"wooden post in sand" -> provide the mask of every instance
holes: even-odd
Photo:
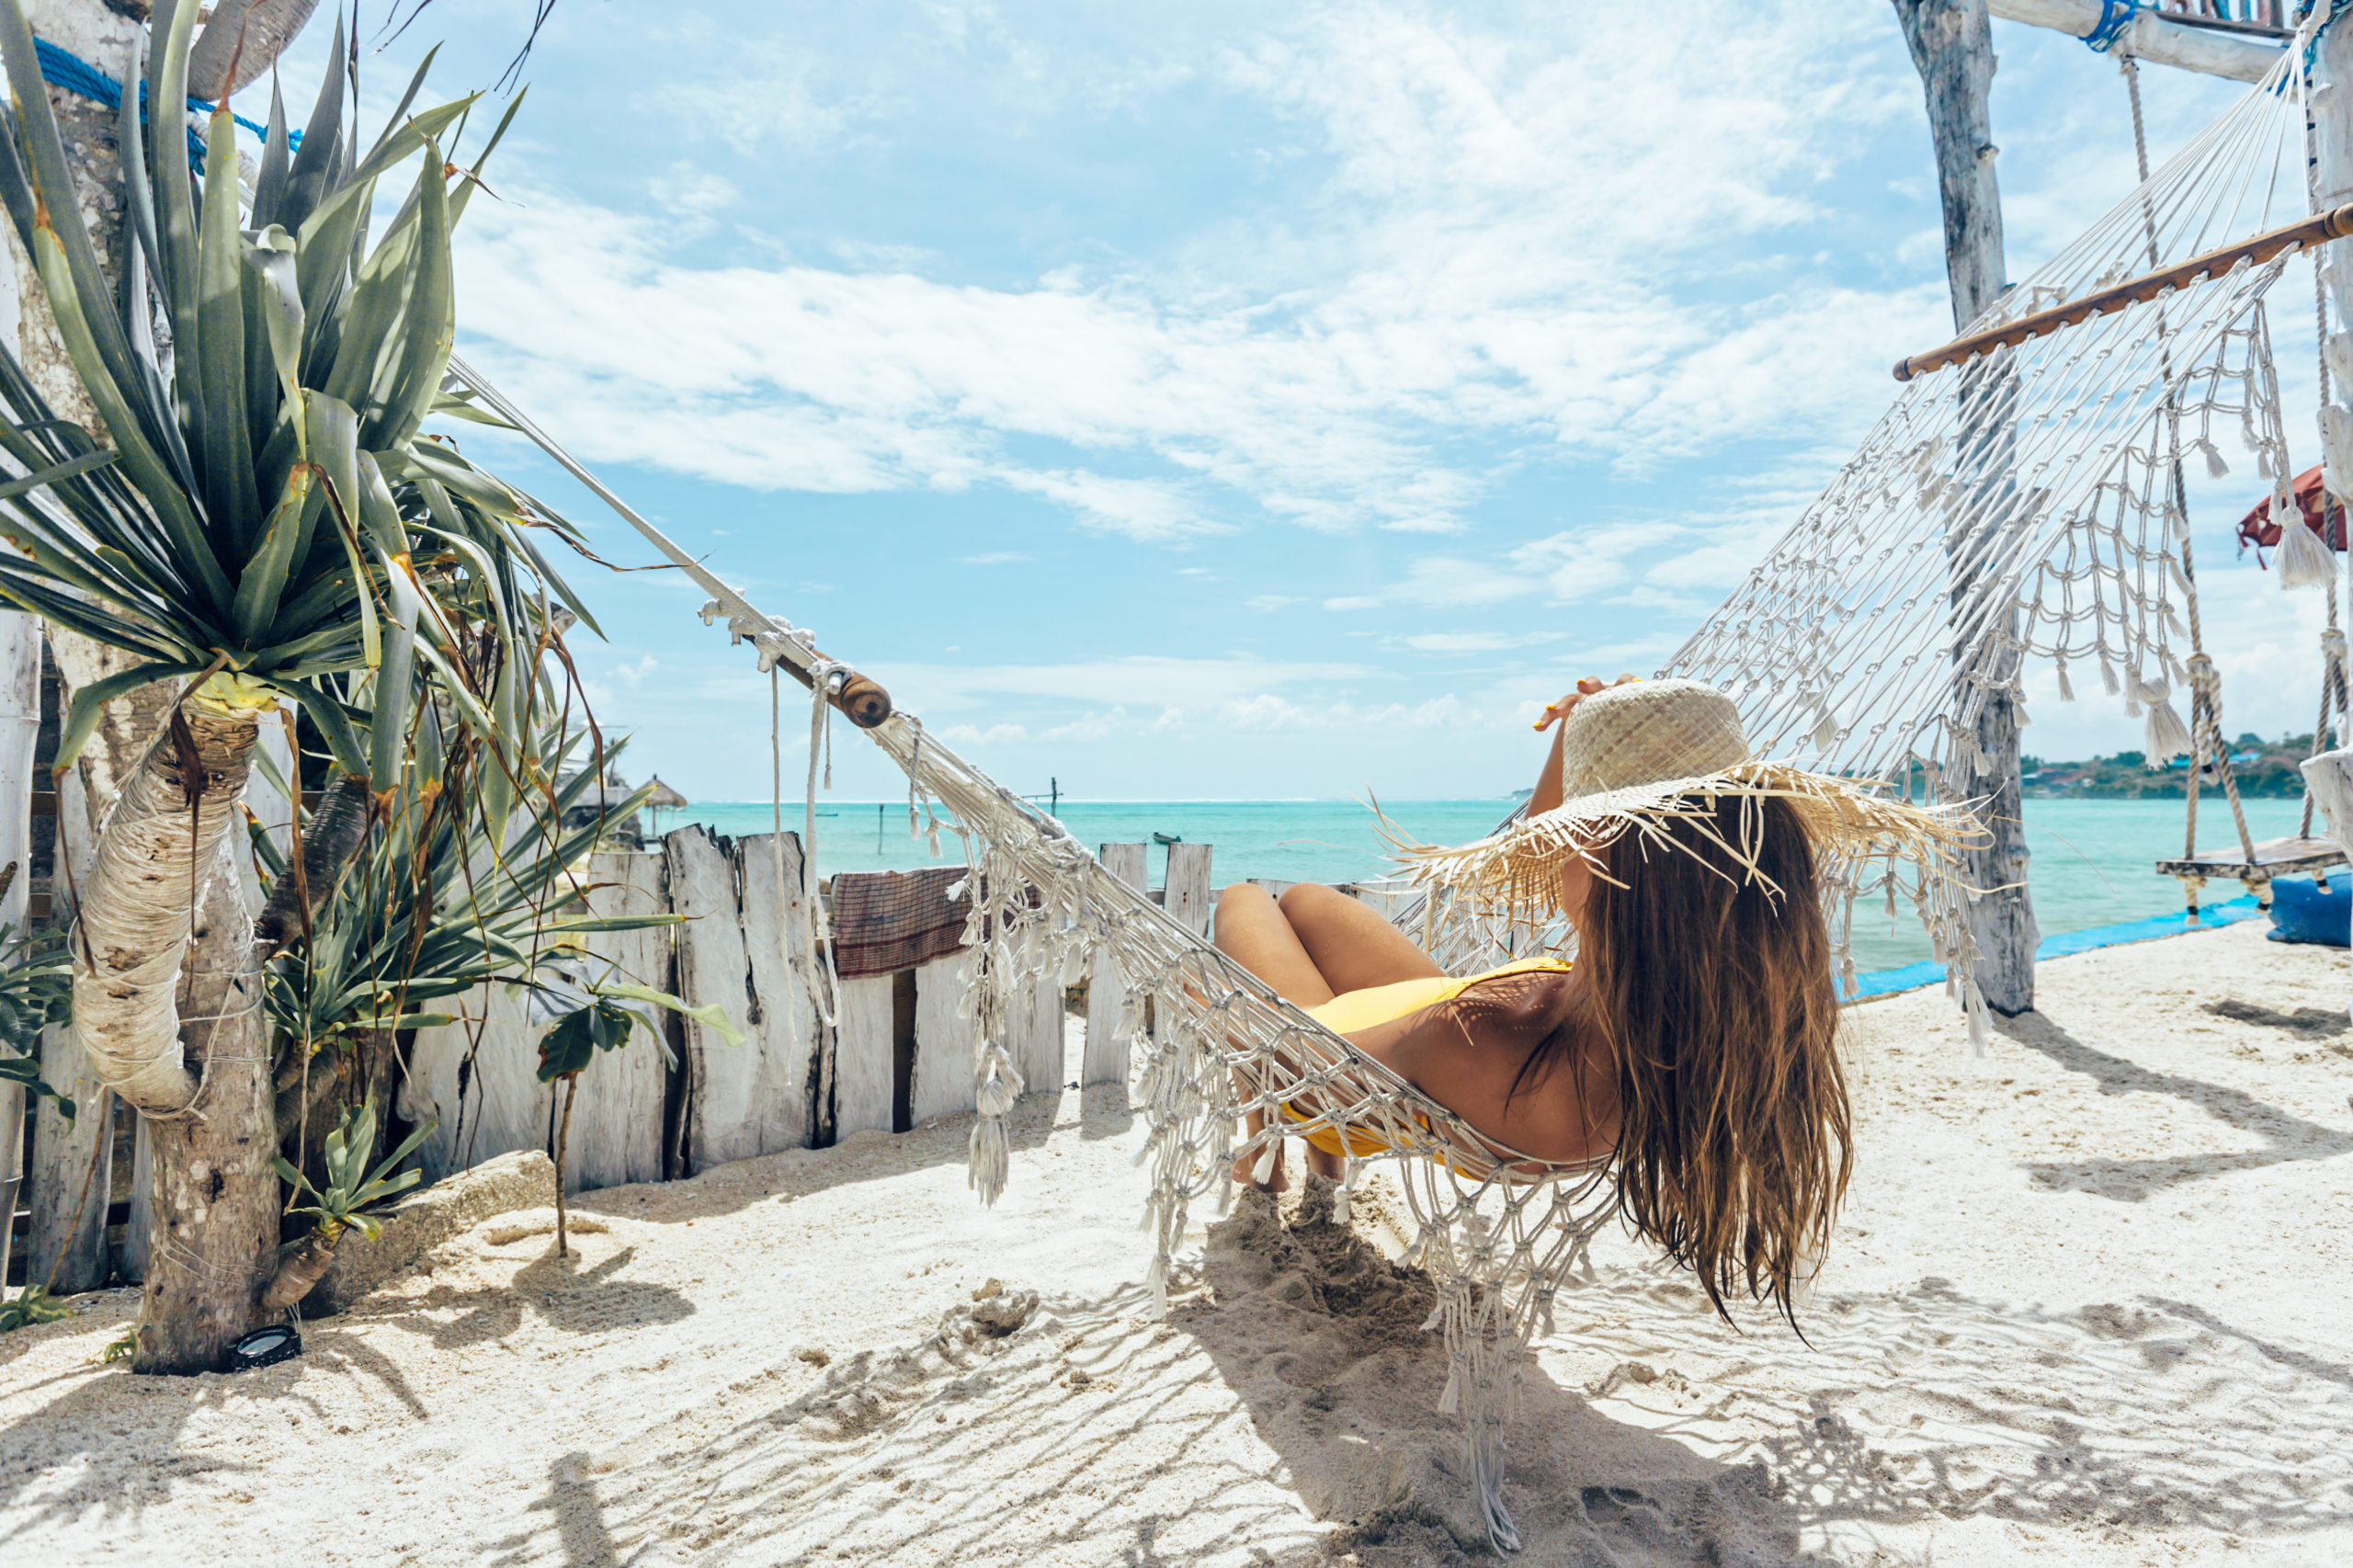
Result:
[[[2353,244],[2340,239],[2320,246],[2315,262],[2321,275],[2327,340],[2323,357],[2325,403],[2318,413],[2326,492],[2341,501],[2353,494],[2353,387],[2336,368],[2353,365]],[[2317,204],[2337,204],[2353,199],[2353,18],[2341,17],[2322,33],[2313,68],[2315,80],[2310,98],[2315,155],[2314,197]],[[2353,818],[2332,814],[2333,835],[2342,847]],[[2353,592],[2353,550],[2345,554],[2347,589]],[[2332,752],[2306,766],[2307,778],[2312,780],[2317,765],[2339,754]],[[2316,779],[2313,782],[2315,798],[2325,801]]]
[[[1063,1000],[1059,973],[1042,975],[1024,994],[1015,999],[1009,1009],[1007,1049],[1024,1083],[1024,1095],[1060,1090],[1063,1067]],[[1043,932],[1031,937],[1033,944],[1043,946]]]
[[[1131,1041],[1120,1029],[1129,994],[1123,981],[1108,958],[1095,960],[1089,986],[1082,1084],[1127,1083]],[[1139,891],[1146,886],[1146,851],[1143,843],[1101,845],[1098,856],[1106,869]]]
[[[1211,873],[1212,846],[1180,842],[1169,845],[1164,881],[1164,909],[1188,930],[1205,939],[1210,936],[1215,900]]]
[[[801,893],[801,850],[798,835],[755,835],[727,845],[698,824],[673,830],[664,838],[670,906],[688,921],[676,928],[679,994],[696,1005],[718,1001],[746,1043],[733,1046],[716,1030],[690,1018],[686,1027],[688,1082],[683,1122],[689,1170],[698,1173],[712,1165],[808,1145],[815,1125],[813,1087],[823,1044],[808,964],[810,915]],[[784,882],[778,884],[776,858],[781,847]]]
[[[44,1029],[40,1041],[41,1076],[74,1102],[79,1114],[69,1126],[46,1098],[36,1110],[26,1207],[31,1211],[28,1240],[28,1282],[37,1283],[54,1275],[53,1288],[59,1295],[102,1287],[110,1265],[105,1250],[105,1221],[112,1175],[111,1107],[95,1069],[68,1024]],[[81,830],[87,819],[80,773],[69,769],[60,796],[61,829],[55,841],[59,857],[70,856],[74,886],[87,886],[93,835]],[[61,867],[54,882],[61,896],[68,881]],[[64,831],[69,810],[73,832]]]
[[[860,1131],[893,1131],[895,1095],[895,1062],[899,976],[892,973],[842,977],[836,1011],[834,1134],[836,1142]]]
[[[936,1117],[974,1109],[974,1025],[963,1012],[970,966],[978,960],[973,951],[969,949],[923,964],[915,971],[914,1055],[910,1081],[908,1111],[911,1126],[918,1126]]]
[[[28,1284],[51,1279],[55,1294],[79,1293],[103,1287],[110,1267],[103,1242],[112,1169],[111,1100],[69,1026],[51,1026],[42,1032],[42,1077],[76,1103],[77,1116],[69,1124],[52,1101],[43,1098],[36,1109],[30,1174]]]
[[[1995,303],[2007,288],[2000,204],[1988,104],[1995,62],[1985,0],[1892,0],[1923,84],[1938,173],[1955,328],[1964,329]],[[2018,711],[2006,689],[1986,687],[1973,735],[1982,760],[1971,774],[1953,780],[1956,794],[1983,801],[1989,841],[1962,852],[1970,885],[1984,891],[1969,910],[1971,933],[1977,950],[1976,978],[1989,1006],[2014,1016],[2034,1006],[2034,958],[2040,937],[2026,886],[2029,855],[2023,837]],[[2006,401],[1991,388],[1979,405],[1995,419]],[[2006,454],[2008,443],[2005,440],[1972,443],[1979,449]],[[1989,472],[1970,476],[1972,484],[2005,483],[2007,479]],[[1958,605],[1968,585],[1957,581],[1952,591]],[[1999,681],[2012,670],[1981,672]]]
[[[667,1074],[661,1047],[640,1028],[623,1050],[598,1055],[579,1079],[566,1139],[565,1186],[571,1192],[664,1178],[662,1138]],[[641,916],[667,911],[661,855],[625,850],[597,853],[590,859],[588,914],[597,917]],[[593,958],[611,964],[616,978],[666,991],[673,989],[672,928],[658,926],[629,931],[588,933],[584,941]]]
[[[40,627],[31,615],[0,610],[0,867],[6,867],[5,890],[0,890],[0,924],[21,937],[27,923],[30,885],[30,807],[40,714]],[[25,1090],[11,1083],[0,1085],[0,1292],[5,1290],[21,1163]]]

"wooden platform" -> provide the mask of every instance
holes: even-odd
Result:
[[[2256,843],[2252,862],[2237,848],[2188,858],[2159,860],[2154,869],[2161,874],[2214,879],[2261,880],[2315,873],[2346,864],[2345,854],[2331,841],[2324,838],[2285,837]]]

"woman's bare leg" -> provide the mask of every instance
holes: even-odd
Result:
[[[1333,1000],[1334,993],[1271,894],[1252,883],[1236,883],[1222,891],[1215,914],[1212,937],[1217,948],[1254,974],[1268,983],[1284,999],[1302,1007],[1313,1007]],[[1325,1175],[1336,1174],[1336,1161],[1309,1146],[1310,1168]],[[1279,1142],[1274,1167],[1265,1189],[1279,1193],[1287,1187]],[[1237,1181],[1250,1181],[1257,1154],[1236,1159],[1233,1177]],[[1248,1136],[1255,1139],[1265,1127],[1264,1112],[1247,1113]]]
[[[1444,972],[1432,959],[1370,907],[1328,886],[1302,882],[1285,892],[1279,911],[1321,978],[1336,994],[1413,980],[1443,977]]]
[[[1221,895],[1214,915],[1213,940],[1218,949],[1268,983],[1286,1000],[1304,1008],[1330,1002],[1336,994],[1275,898],[1263,888],[1247,882],[1228,886]]]

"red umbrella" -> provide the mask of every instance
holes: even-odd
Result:
[[[2346,550],[2346,517],[2343,506],[2334,497],[2325,495],[2323,483],[2323,466],[2317,465],[2296,477],[2291,491],[2305,525],[2326,540],[2333,551]],[[2271,520],[2272,500],[2268,497],[2243,517],[2237,530],[2240,546],[2277,547],[2282,535],[2279,524]],[[2326,528],[2323,523],[2323,505],[2326,506]]]

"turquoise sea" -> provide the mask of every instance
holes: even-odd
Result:
[[[1354,801],[1084,802],[1063,800],[1055,813],[1082,843],[1147,842],[1153,882],[1161,879],[1166,855],[1154,833],[1214,846],[1213,873],[1220,882],[1252,878],[1336,882],[1382,875],[1386,845],[1371,810]],[[2183,906],[2180,884],[2152,870],[2156,858],[2179,855],[2183,839],[2183,801],[2028,801],[2025,814],[2031,861],[2030,886],[2040,926],[2045,937],[2176,912]],[[908,837],[905,802],[820,801],[815,845],[819,874],[933,865],[923,841]],[[1483,836],[1511,811],[1509,799],[1381,801],[1381,809],[1400,832],[1423,843],[1458,843]],[[1928,957],[1927,939],[1908,915],[1895,920],[1858,910],[1855,957],[1863,971],[1891,968]],[[767,831],[774,818],[772,804],[722,802],[660,813],[661,829],[699,821],[730,835]],[[2246,801],[2250,828],[2258,839],[2290,835],[2298,829],[2302,803],[2294,801]],[[2200,802],[2200,846],[2210,850],[2234,843],[2227,809],[2218,796]],[[2205,892],[2209,903],[2238,893],[2235,883],[2214,883]],[[942,833],[943,859],[961,860],[955,835]],[[784,825],[799,832],[802,808],[788,802]]]

